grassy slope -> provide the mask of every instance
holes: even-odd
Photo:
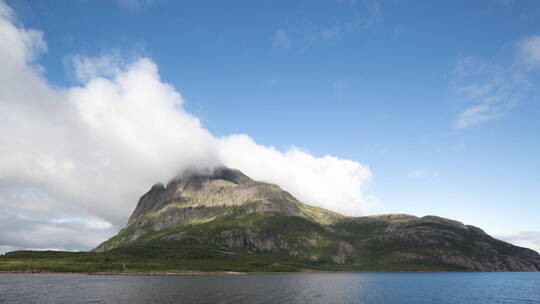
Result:
[[[293,272],[309,270],[338,271],[455,271],[464,269],[437,264],[416,264],[382,265],[378,264],[354,265],[349,264],[341,265],[327,263],[299,261],[284,255],[282,256],[273,252],[250,254],[244,251],[210,247],[178,245],[171,242],[167,244],[161,243],[159,247],[149,245],[118,248],[105,253],[87,252],[70,252],[48,251],[41,252],[31,251],[19,251],[0,256],[0,271],[29,271],[89,273],[94,272],[122,272],[124,264],[128,272],[143,272],[181,270],[221,271],[262,272]]]
[[[349,260],[347,264],[339,265],[332,262],[331,256],[340,240],[351,240],[371,237],[372,227],[360,225],[356,226],[340,227],[333,233],[306,219],[274,212],[245,213],[242,207],[237,207],[235,211],[210,221],[198,221],[175,227],[168,230],[157,232],[150,231],[138,240],[128,246],[120,247],[104,253],[92,252],[19,251],[0,256],[0,271],[11,271],[18,270],[25,271],[72,272],[122,272],[124,265],[128,271],[151,271],[184,270],[262,272],[291,272],[309,270],[404,271],[463,270],[451,266],[433,263],[388,265],[380,262],[379,258],[396,249],[385,246],[378,248],[371,254],[365,255]],[[183,232],[206,239],[219,239],[221,231],[241,231],[247,228],[254,230],[259,233],[285,236],[287,242],[302,253],[295,257],[281,250],[261,251],[251,248],[237,249],[202,246],[194,242],[162,241],[161,236]],[[314,242],[298,243],[299,239],[313,239],[314,234],[318,235]],[[317,256],[316,261],[309,257]],[[130,232],[128,227],[124,233]]]

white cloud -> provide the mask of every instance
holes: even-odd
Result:
[[[135,206],[139,197],[155,182],[166,182],[181,170],[195,167],[210,167],[220,163],[243,170],[254,178],[276,183],[301,199],[313,204],[352,214],[359,214],[376,199],[365,195],[362,188],[371,176],[369,169],[357,162],[328,156],[317,157],[297,149],[281,152],[273,148],[258,145],[246,135],[225,137],[217,139],[204,128],[198,119],[184,110],[182,96],[171,86],[161,81],[156,64],[146,57],[124,63],[121,55],[113,54],[93,58],[77,56],[72,57],[74,72],[80,82],[79,86],[59,88],[49,86],[36,62],[37,57],[47,49],[41,32],[17,27],[12,11],[0,0],[0,122],[0,244],[0,248],[35,248],[90,249],[123,226]]]
[[[493,235],[497,238],[518,246],[529,248],[536,251],[540,253],[540,230],[529,230],[525,231],[520,231],[504,234]]]
[[[219,140],[220,146],[219,150],[223,163],[231,167],[240,169],[249,176],[256,179],[281,185],[303,202],[312,204],[348,214],[358,215],[377,206],[378,202],[375,196],[365,195],[360,186],[366,184],[372,176],[369,168],[357,162],[338,158],[327,155],[322,157],[317,157],[293,147],[285,152],[278,151],[277,149],[256,144],[248,135],[233,135]]]
[[[109,78],[119,74],[122,70],[122,68],[127,68],[127,62],[124,62],[120,54],[117,50],[111,50],[107,53],[98,57],[89,57],[78,55],[68,56],[66,62],[68,64],[68,68],[72,69],[75,77],[79,82],[84,83],[89,81],[97,77],[102,77]]]
[[[13,249],[22,249],[26,248],[43,249],[56,249],[79,250],[82,248],[91,248],[97,243],[101,242],[103,237],[108,237],[115,233],[116,229],[109,223],[97,218],[52,217],[46,214],[30,216],[20,213],[3,210],[0,214],[0,253]]]
[[[3,122],[0,132],[0,179],[18,187],[34,188],[44,193],[62,210],[76,208],[116,223],[121,221],[141,192],[152,183],[169,179],[180,170],[193,165],[207,166],[218,162],[212,135],[202,128],[198,119],[182,110],[183,99],[172,87],[160,81],[155,64],[148,59],[143,58],[135,62],[125,70],[120,69],[112,78],[94,76],[82,86],[56,90],[51,88],[24,63],[3,71],[0,110],[0,118]],[[3,45],[0,50],[2,55],[9,45]],[[98,68],[101,61],[97,58]]]

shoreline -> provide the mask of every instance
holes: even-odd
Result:
[[[11,274],[68,274],[91,275],[101,275],[124,276],[186,276],[209,275],[244,275],[267,274],[334,274],[357,273],[515,273],[513,272],[481,272],[459,271],[336,271],[310,270],[294,272],[248,272],[226,271],[207,271],[187,270],[177,271],[173,270],[167,271],[136,271],[120,272],[122,271],[114,272],[59,272],[35,270],[15,270],[11,271],[0,271],[0,275]]]
[[[224,271],[207,271],[209,272],[192,270],[178,271],[150,271],[148,272],[144,271],[122,272],[121,271],[117,272],[56,272],[52,271],[30,270],[14,270],[12,271],[0,271],[0,275],[5,274],[70,274],[93,275],[117,275],[132,276],[136,275],[141,276],[183,276],[206,275],[245,275],[250,274],[246,272]]]

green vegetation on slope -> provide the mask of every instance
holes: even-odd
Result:
[[[319,270],[324,271],[455,271],[464,269],[435,263],[429,264],[416,264],[406,263],[399,265],[339,265],[331,263],[305,262],[293,259],[288,256],[273,252],[261,253],[247,253],[243,250],[234,249],[210,248],[206,246],[193,246],[179,245],[174,242],[162,242],[151,245],[122,247],[104,253],[92,252],[28,251],[17,251],[0,256],[0,271],[29,271],[85,273],[102,272],[124,272],[124,265],[127,272],[179,271],[186,270],[215,271],[260,272],[291,272]]]
[[[274,212],[247,213],[244,206],[233,207],[229,214],[219,216],[210,220],[200,220],[184,223],[173,228],[157,232],[150,230],[137,240],[105,252],[15,251],[0,257],[0,271],[88,272],[100,272],[141,272],[195,270],[206,271],[272,272],[323,271],[450,271],[465,270],[464,268],[430,261],[397,263],[389,264],[381,263],[381,258],[395,250],[394,246],[374,246],[372,253],[350,258],[346,264],[337,264],[331,259],[341,240],[362,236],[367,237],[372,236],[372,230],[380,226],[364,226],[352,223],[344,227],[336,226],[336,232],[332,233],[308,219]],[[246,242],[239,248],[230,248],[224,245],[223,232],[226,231],[229,239],[236,234],[241,236],[247,230],[255,232],[263,238],[281,238],[289,250],[279,248],[268,250],[261,250]],[[191,237],[181,240],[163,240],[164,236],[178,235],[180,232]],[[118,236],[127,235],[133,232],[129,225]],[[405,249],[407,244],[395,244]],[[291,250],[299,254],[291,255]],[[196,240],[202,240],[203,244]]]

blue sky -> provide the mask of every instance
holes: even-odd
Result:
[[[366,213],[408,213],[420,216],[430,214],[456,219],[502,236],[525,231],[538,233],[527,243],[540,247],[540,99],[540,3],[531,0],[449,1],[170,1],[163,0],[81,1],[6,1],[14,12],[19,26],[41,31],[48,49],[36,59],[50,87],[67,88],[82,84],[71,64],[73,58],[111,56],[123,63],[147,56],[159,68],[159,78],[182,95],[185,111],[200,119],[202,125],[215,137],[247,133],[258,145],[271,146],[282,152],[295,147],[317,157],[327,155],[355,161],[369,168],[372,178],[361,186],[377,199],[379,205]]]

